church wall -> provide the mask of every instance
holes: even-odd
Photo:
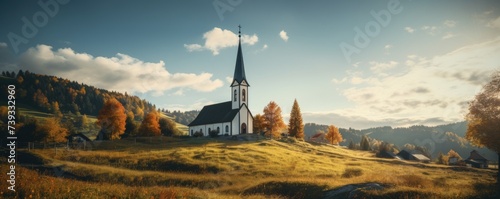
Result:
[[[226,125],[229,127],[228,131],[232,130],[230,128],[231,124],[230,122],[226,122],[224,123],[217,123],[213,124],[201,125],[189,127],[189,135],[191,136],[194,134],[191,134],[191,130],[193,130],[193,133],[202,131],[204,135],[205,136],[209,136],[210,129],[211,130],[217,130],[217,127],[219,127],[219,135],[221,136],[225,134],[226,133],[225,129]],[[230,134],[230,132],[227,133]]]
[[[238,135],[240,131],[239,130],[240,126],[239,121],[239,112],[234,118],[232,122],[232,126],[230,135]]]

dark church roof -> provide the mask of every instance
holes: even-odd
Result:
[[[194,126],[199,125],[210,124],[226,122],[231,122],[232,120],[236,115],[239,111],[239,109],[232,109],[232,103],[233,102],[229,101],[228,102],[224,102],[222,103],[205,106],[194,120],[187,126]]]
[[[244,64],[241,46],[241,35],[239,35],[239,42],[237,56],[235,67],[234,75],[233,78],[233,82],[235,81],[241,84],[244,79],[247,83],[248,85],[248,81],[246,79],[245,73]]]

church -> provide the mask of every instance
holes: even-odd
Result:
[[[231,100],[226,102],[204,106],[200,113],[198,115],[189,125],[189,132],[191,136],[198,132],[203,134],[204,136],[208,136],[209,132],[216,131],[220,135],[235,135],[253,133],[253,117],[248,107],[249,93],[249,84],[246,78],[245,73],[243,57],[241,46],[241,29],[239,32],[239,41],[233,80],[230,86],[231,90]]]

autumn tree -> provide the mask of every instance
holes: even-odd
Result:
[[[466,117],[468,124],[466,135],[465,137],[474,144],[478,146],[483,146],[495,151],[500,159],[500,71],[495,71],[491,77],[491,81],[482,88],[481,92],[476,95],[474,100],[469,103],[469,111]],[[497,174],[497,184],[500,189],[500,170]],[[500,169],[500,162],[500,161],[497,162]]]
[[[103,107],[99,112],[97,124],[102,127],[97,139],[109,140],[120,139],[120,136],[124,133],[125,129],[125,125],[126,117],[125,110],[123,106],[119,101],[114,98],[111,98],[105,102]]]
[[[253,129],[254,133],[260,133],[265,132],[266,128],[266,123],[265,119],[262,114],[258,114],[256,115],[255,115],[253,123]]]
[[[290,115],[288,130],[289,135],[296,138],[304,138],[304,126],[301,112],[297,101],[295,98]]]
[[[449,157],[440,152],[438,155],[438,158],[437,163],[439,164],[448,165],[448,161]]]
[[[139,135],[142,136],[159,136],[161,135],[161,131],[159,123],[159,114],[155,111],[151,111],[146,115],[139,128]]]
[[[333,125],[329,125],[331,126],[328,126],[328,131],[325,137],[331,144],[340,144],[338,143],[342,141],[342,135],[340,133],[338,128]]]
[[[162,135],[168,136],[172,136],[178,134],[177,131],[176,123],[172,120],[169,118],[161,117],[159,120],[159,127]]]
[[[36,126],[36,133],[41,139],[41,141],[46,142],[64,142],[66,141],[66,137],[68,134],[68,129],[65,128],[61,126],[60,121],[58,118],[52,117],[53,118],[49,118],[45,119],[43,123]]]
[[[448,153],[448,157],[451,158],[457,158],[457,160],[461,160],[462,158],[457,152],[452,149],[450,149],[450,151]]]
[[[8,119],[8,107],[6,106],[0,106],[0,120],[4,122],[5,123],[7,123]]]
[[[276,138],[280,136],[280,130],[287,126],[286,125],[283,120],[281,113],[281,108],[273,101],[271,101],[263,110],[264,114],[263,116],[266,122],[266,126],[268,130],[266,133],[266,136],[271,136],[271,138],[275,137]]]

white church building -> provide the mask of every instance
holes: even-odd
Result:
[[[248,107],[249,93],[249,85],[245,75],[244,63],[241,46],[241,29],[239,32],[239,40],[238,49],[234,73],[233,80],[230,87],[231,89],[231,100],[226,102],[204,106],[200,113],[198,115],[189,125],[189,133],[192,137],[197,132],[201,132],[204,136],[208,136],[210,131],[217,131],[219,135],[233,135],[253,133],[253,117]]]

